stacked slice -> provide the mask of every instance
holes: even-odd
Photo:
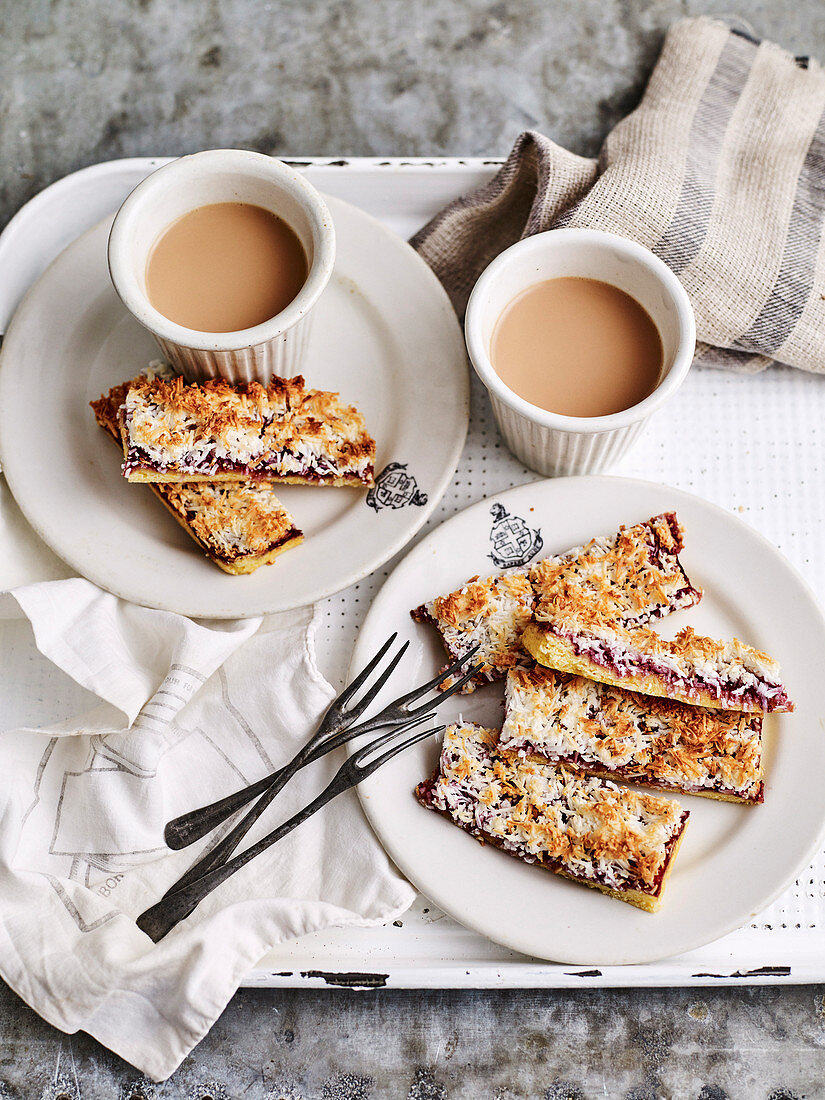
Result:
[[[523,647],[539,664],[651,695],[703,706],[757,712],[793,709],[781,682],[777,663],[764,653],[736,639],[722,642],[698,635],[687,627],[671,642],[663,639],[638,618],[632,621],[615,612],[616,601],[592,575],[548,559],[536,566],[530,575],[535,597],[532,622],[526,627],[522,639]]]
[[[418,799],[479,839],[652,912],[658,907],[664,882],[689,815],[674,801],[618,788],[614,780],[748,804],[762,802],[762,714],[793,709],[773,659],[739,641],[720,642],[684,629],[672,643],[661,638],[646,624],[702,598],[681,566],[682,533],[674,514],[665,514],[520,571],[521,600],[505,631],[501,627],[501,611],[477,596],[500,590],[502,578],[468,582],[462,589],[417,608],[412,616],[435,624],[450,655],[481,641],[486,681],[506,677],[505,719],[500,733],[460,724],[449,728],[436,775],[417,789]]]
[[[149,482],[156,495],[216,565],[232,574],[249,573],[302,541],[302,533],[275,494],[273,482],[341,486],[372,486],[376,444],[366,431],[363,417],[354,407],[341,405],[337,394],[307,389],[301,376],[291,379],[273,378],[266,388],[257,383],[233,385],[221,380],[189,385],[166,369],[150,369],[141,376],[114,388],[91,405],[99,424],[124,449],[123,475],[131,482]]]
[[[682,532],[674,513],[668,513],[620,530],[614,537],[601,537],[530,567],[512,570],[484,579],[473,577],[458,590],[425,603],[411,613],[416,621],[431,622],[438,630],[451,662],[464,655],[473,645],[480,645],[477,659],[484,663],[480,673],[465,691],[485,682],[503,678],[510,668],[532,664],[522,645],[522,636],[531,623],[544,571],[559,570],[577,578],[580,584],[599,594],[606,614],[615,621],[639,625],[699,602],[702,592],[691,584],[678,558],[683,546]]]

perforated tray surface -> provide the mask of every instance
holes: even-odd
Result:
[[[460,927],[422,899],[397,923],[382,929],[333,931],[307,937],[272,953],[248,979],[248,984],[440,987],[490,986],[670,985],[749,981],[825,981],[825,853],[821,853],[806,873],[774,904],[740,930],[690,955],[646,966],[585,970],[539,963],[509,952]],[[825,378],[777,368],[752,377],[695,369],[675,399],[653,419],[636,448],[611,472],[669,484],[697,494],[735,512],[781,549],[825,603]],[[476,161],[399,162],[358,160],[349,162],[304,161],[317,187],[356,203],[406,237],[451,198],[489,177],[496,164]],[[58,674],[49,675],[20,623],[0,623],[0,729],[19,719],[46,721],[80,708],[79,694]],[[474,378],[469,436],[454,481],[422,534],[467,505],[535,478],[501,445],[486,394]],[[316,643],[320,666],[333,684],[343,683],[355,635],[372,599],[395,564],[391,562],[383,569],[324,603]],[[157,161],[129,161],[114,187],[110,165],[61,182],[55,203],[73,187],[73,226],[64,228],[60,246],[107,212]],[[21,534],[15,506],[0,485],[0,585],[60,573],[46,553],[33,555],[28,534]],[[0,322],[19,297],[20,286],[7,280],[0,288]],[[25,277],[30,280],[49,257],[28,260]],[[25,217],[13,228],[16,249],[25,238]],[[29,564],[19,564],[24,550]]]

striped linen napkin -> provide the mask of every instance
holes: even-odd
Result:
[[[490,183],[449,205],[415,236],[411,242],[434,269],[461,314],[477,276],[498,253],[523,236],[558,227],[588,227],[614,232],[642,243],[667,262],[685,286],[695,309],[698,339],[697,359],[704,364],[742,371],[762,370],[773,360],[809,371],[825,372],[825,74],[819,64],[708,18],[682,20],[671,28],[640,105],[607,136],[598,161],[575,156],[535,131],[521,134],[503,168]]]

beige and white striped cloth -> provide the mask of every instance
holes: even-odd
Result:
[[[825,372],[825,73],[817,62],[797,57],[718,21],[702,18],[681,21],[671,28],[640,105],[608,135],[598,161],[575,156],[536,132],[522,133],[504,167],[490,183],[448,206],[411,240],[442,281],[461,315],[476,278],[495,255],[523,236],[555,227],[589,227],[616,232],[644,244],[669,264],[685,286],[696,312],[699,360],[708,365],[748,371],[763,369],[773,360],[809,371]]]

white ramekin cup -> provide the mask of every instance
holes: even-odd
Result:
[[[221,377],[233,382],[259,381],[265,385],[272,375],[290,377],[300,372],[306,349],[312,310],[331,277],[335,256],[335,236],[331,216],[319,192],[296,170],[270,156],[243,150],[212,150],[183,157],[156,170],[130,193],[115,217],[108,243],[109,270],[115,289],[128,310],[155,337],[165,357],[191,382]],[[223,202],[252,203],[273,212],[287,222],[299,238],[307,256],[308,277],[296,298],[278,315],[259,325],[235,332],[213,333],[193,330],[174,323],[153,307],[146,293],[146,265],[152,248],[163,231],[182,215],[200,206]]]
[[[606,469],[632,446],[650,415],[676,392],[689,370],[695,350],[695,322],[692,308],[683,286],[666,264],[641,245],[611,233],[584,229],[550,230],[521,240],[499,255],[479,277],[468,302],[465,323],[466,344],[473,367],[488,391],[501,434],[508,448],[528,467],[546,476],[598,473]],[[663,347],[663,366],[657,387],[647,398],[626,410],[614,414],[589,418],[558,415],[531,404],[507,387],[492,367],[490,349],[494,328],[505,307],[530,286],[554,277],[587,277],[612,284],[632,296],[646,309],[658,327]]]

